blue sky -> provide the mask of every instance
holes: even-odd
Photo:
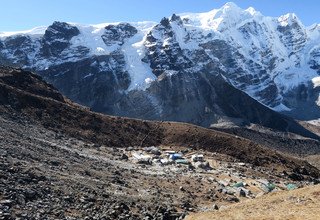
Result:
[[[1,9],[0,18],[0,31],[13,31],[30,29],[37,26],[50,25],[54,20],[90,24],[94,24],[107,22],[124,21],[141,21],[145,20],[154,21],[160,21],[162,17],[169,16],[174,13],[191,12],[204,12],[209,11],[215,8],[219,8],[229,1],[219,0],[0,0]],[[310,25],[314,23],[320,23],[320,4],[319,0],[234,0],[233,2],[244,9],[252,6],[266,16],[279,16],[291,12],[295,12],[305,25]]]

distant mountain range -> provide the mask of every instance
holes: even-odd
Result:
[[[60,90],[65,96],[98,112],[114,115],[159,120],[170,120],[188,122],[204,126],[227,124],[244,125],[254,123],[276,129],[301,133],[299,126],[291,119],[275,112],[274,110],[301,120],[312,120],[320,118],[320,76],[320,25],[305,27],[293,13],[276,18],[264,16],[253,8],[244,10],[232,3],[228,3],[221,8],[205,13],[186,13],[164,18],[159,22],[115,23],[95,25],[82,25],[63,22],[55,22],[48,27],[42,27],[19,33],[0,33],[0,63],[8,65],[18,66],[36,72]]]

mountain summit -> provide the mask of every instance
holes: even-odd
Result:
[[[96,111],[114,115],[134,117],[148,119],[184,121],[206,126],[227,121],[237,124],[257,123],[274,128],[280,128],[274,123],[276,117],[281,117],[270,109],[278,111],[302,120],[312,120],[320,117],[319,99],[320,47],[320,29],[318,25],[305,27],[295,14],[289,14],[276,18],[264,16],[253,8],[241,9],[233,3],[228,3],[221,8],[204,13],[185,13],[163,18],[160,22],[110,23],[95,25],[84,25],[62,22],[55,22],[47,28],[38,28],[20,33],[0,33],[0,63],[22,67],[36,72],[60,90],[67,97]],[[287,127],[285,122],[279,127]]]

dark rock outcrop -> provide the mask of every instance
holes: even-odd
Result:
[[[60,53],[69,46],[70,46],[70,41],[72,37],[77,36],[80,32],[77,27],[75,27],[67,23],[63,22],[55,22],[50,26],[49,26],[45,32],[45,33],[42,40],[42,47],[40,53],[42,56],[48,58],[52,56],[54,57],[59,56]]]
[[[114,44],[123,45],[125,42],[125,40],[135,35],[138,31],[137,29],[128,23],[121,23],[117,25],[109,25],[105,27],[105,31],[103,35],[101,37],[106,45],[109,46],[116,45]]]

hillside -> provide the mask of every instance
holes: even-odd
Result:
[[[39,77],[32,73],[19,70],[2,68],[0,80],[1,86],[1,108],[3,113],[17,112],[35,121],[39,122],[45,127],[58,132],[62,132],[76,138],[93,141],[98,144],[102,144],[111,147],[142,146],[140,147],[165,144],[164,145],[182,146],[194,148],[202,148],[214,152],[226,154],[242,160],[259,165],[267,165],[274,166],[275,163],[293,168],[303,166],[301,162],[293,163],[294,159],[290,157],[291,163],[279,163],[284,156],[245,139],[239,139],[234,136],[191,125],[171,122],[157,122],[136,120],[125,118],[106,116],[89,111],[85,108],[77,105],[64,98],[50,85],[41,80]],[[16,83],[22,81],[26,83]]]
[[[191,215],[186,217],[186,220],[190,220],[225,219],[233,219],[242,220],[246,219],[267,220],[284,220],[282,219],[291,220],[299,220],[301,219],[316,220],[320,218],[320,186],[319,185],[287,192],[273,193],[269,195],[250,201],[231,206],[222,210],[209,213],[200,213]]]

